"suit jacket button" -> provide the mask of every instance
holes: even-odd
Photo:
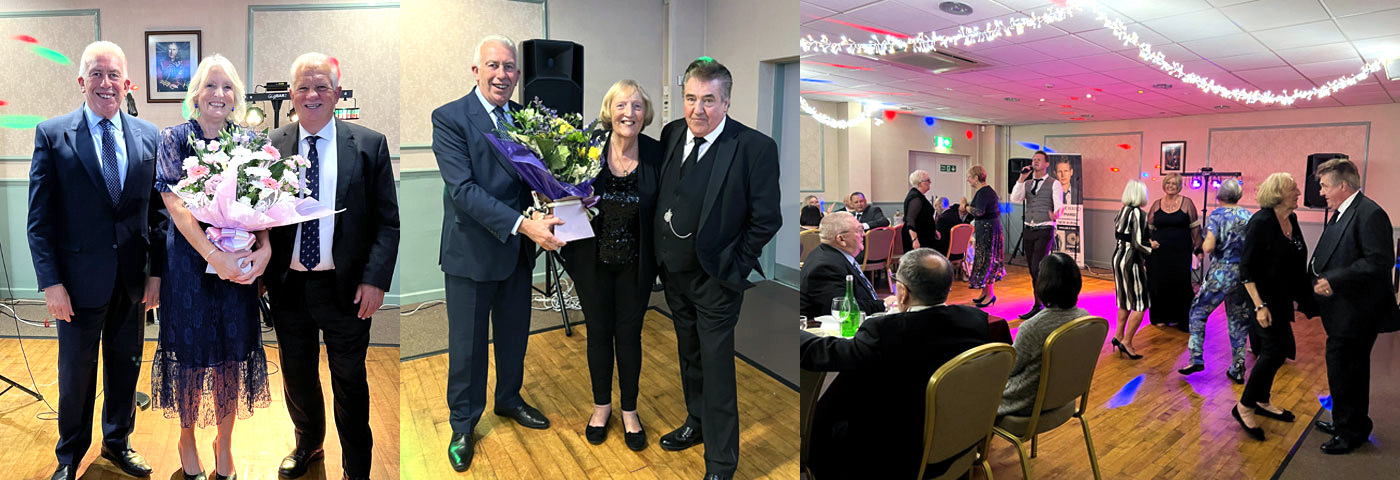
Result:
[[[118,245],[114,243],[112,246],[113,249],[117,249],[118,247]]]

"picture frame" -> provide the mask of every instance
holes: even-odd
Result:
[[[146,84],[142,86],[146,93],[147,103],[178,103],[184,101],[190,80],[193,76],[202,57],[201,48],[201,30],[184,30],[180,31],[145,31],[146,49]]]
[[[1185,172],[1186,145],[1186,141],[1165,141],[1161,143],[1161,157],[1159,163],[1159,174],[1164,176],[1175,173],[1179,174]]]

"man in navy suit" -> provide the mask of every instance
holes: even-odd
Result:
[[[1317,428],[1334,437],[1320,446],[1326,454],[1345,454],[1365,444],[1372,429],[1372,422],[1368,415],[1371,351],[1378,333],[1393,331],[1398,312],[1388,282],[1395,256],[1391,242],[1392,228],[1388,215],[1372,200],[1360,192],[1360,177],[1356,166],[1347,159],[1333,159],[1317,167],[1320,190],[1333,214],[1328,219],[1310,263],[1310,271],[1315,277],[1314,290],[1327,336],[1325,352],[1328,380],[1333,405],[1331,422],[1317,421]]]
[[[159,131],[150,123],[119,112],[130,85],[124,53],[115,43],[94,41],[82,53],[78,83],[86,98],[83,108],[38,124],[29,182],[28,239],[36,275],[50,315],[63,321],[58,323],[59,352],[58,359],[59,391],[58,422],[60,438],[55,451],[59,465],[52,479],[72,479],[91,442],[92,414],[96,396],[98,353],[101,345],[104,380],[102,423],[102,454],[130,476],[149,476],[151,467],[127,442],[134,427],[136,386],[143,352],[143,310],[158,306],[162,242],[153,242],[147,224]]]
[[[447,397],[453,434],[447,452],[452,466],[459,472],[469,468],[473,454],[473,431],[485,409],[489,320],[496,362],[495,414],[511,418],[526,428],[547,429],[550,422],[540,411],[526,403],[520,393],[530,317],[530,292],[536,245],[554,251],[565,244],[552,233],[551,227],[564,221],[549,217],[527,218],[521,214],[531,203],[530,188],[503,156],[484,137],[511,122],[507,114],[522,107],[509,100],[520,76],[515,45],[506,37],[492,35],[479,42],[471,68],[478,83],[471,93],[433,111],[433,148],[445,186],[440,262],[445,278],[449,328],[449,358]]]
[[[653,229],[656,254],[676,332],[683,391],[688,414],[682,426],[661,437],[659,444],[665,450],[682,450],[703,442],[705,446],[706,479],[731,479],[738,463],[739,433],[735,377],[734,328],[737,323],[749,272],[758,269],[759,253],[781,226],[778,154],[774,139],[727,117],[733,79],[726,67],[706,56],[691,62],[683,76],[684,118],[669,123],[663,130],[664,161]]]

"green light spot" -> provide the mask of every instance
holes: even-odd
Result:
[[[707,62],[714,62],[714,58],[707,56],[701,56],[696,59],[702,61]]]
[[[33,128],[46,119],[45,117],[34,115],[23,115],[12,114],[8,115],[0,115],[0,128],[23,129],[29,129]]]
[[[72,63],[70,59],[61,53],[45,47],[39,46],[32,46],[31,49],[40,56],[61,65],[69,65]]]

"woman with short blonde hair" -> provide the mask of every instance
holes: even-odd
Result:
[[[1195,294],[1192,285],[1191,273],[1194,253],[1201,242],[1199,211],[1190,198],[1181,194],[1183,185],[1181,175],[1173,173],[1162,177],[1163,196],[1151,204],[1147,211],[1147,220],[1153,252],[1148,261],[1148,290],[1151,297],[1151,319],[1154,325],[1172,325],[1183,331],[1189,331],[1189,306]]]
[[[1154,252],[1147,238],[1147,221],[1140,207],[1146,202],[1146,185],[1139,181],[1128,181],[1122,196],[1122,208],[1115,218],[1115,246],[1113,261],[1115,292],[1118,304],[1117,331],[1112,341],[1113,346],[1121,353],[1133,359],[1142,358],[1134,350],[1132,341],[1143,319],[1143,314],[1149,306],[1151,300],[1147,294],[1147,258]]]

